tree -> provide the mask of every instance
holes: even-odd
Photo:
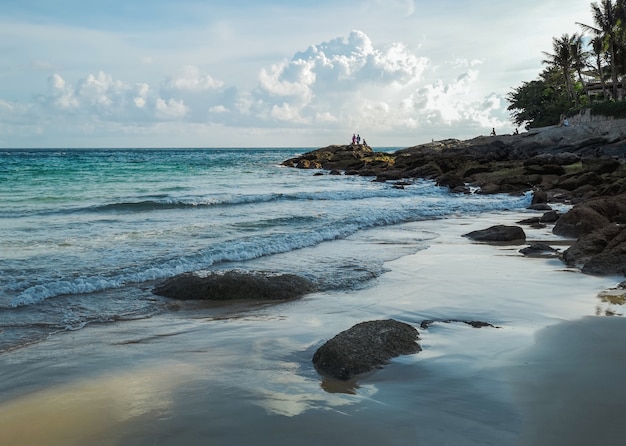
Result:
[[[591,41],[592,54],[593,54],[595,60],[595,64],[594,69],[596,69],[598,78],[601,85],[604,98],[608,98],[608,93],[602,60],[605,52],[605,43],[601,36],[595,36]]]
[[[524,83],[519,87],[512,90],[506,98],[510,103],[508,109],[511,113],[513,122],[528,129],[558,124],[562,114],[571,108],[572,102],[567,91],[561,80],[561,73],[557,67],[552,66],[547,68],[540,74],[539,79]]]
[[[574,56],[575,48],[577,48],[579,38],[575,33],[572,37],[567,34],[563,34],[559,39],[553,37],[553,54],[545,52],[544,53],[548,58],[542,62],[559,70],[569,99],[577,103],[577,96],[573,88],[572,75],[573,69],[577,63]]]
[[[620,10],[624,11],[624,1],[619,1],[617,6],[612,0],[602,0],[599,4],[595,2],[591,4],[592,14],[595,26],[578,23],[585,31],[589,31],[595,36],[601,38],[607,53],[611,71],[612,89],[612,98],[618,100],[618,76],[616,52],[619,41],[620,29],[622,22],[618,17],[618,5]]]

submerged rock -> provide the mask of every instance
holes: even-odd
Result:
[[[524,255],[530,257],[558,257],[558,250],[554,249],[550,245],[543,243],[531,243],[528,247],[520,249],[519,252]]]
[[[363,322],[355,325],[349,329],[340,333],[328,341],[316,351],[313,357],[313,362],[319,373],[343,380],[347,380],[359,374],[364,373],[388,363],[393,357],[417,353],[422,350],[417,342],[419,335],[417,329],[410,325],[395,320],[394,319]]]
[[[154,294],[166,297],[182,300],[282,300],[294,299],[315,290],[315,285],[307,279],[293,274],[272,274],[253,272],[229,271],[225,272],[215,272],[203,277],[190,273],[182,274],[166,280],[152,290]]]
[[[423,329],[427,329],[431,326],[436,323],[463,323],[469,325],[474,328],[480,328],[487,327],[496,328],[500,328],[490,323],[482,321],[472,320],[450,319],[444,320],[425,320],[421,322],[420,327]]]
[[[497,225],[483,230],[477,230],[463,235],[466,237],[476,241],[487,242],[522,242],[527,238],[522,228],[517,226]]]

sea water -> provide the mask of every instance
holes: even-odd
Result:
[[[384,261],[423,249],[433,234],[407,234],[403,246],[358,242],[368,229],[385,227],[390,234],[402,223],[508,209],[522,209],[529,204],[529,195],[517,196],[501,195],[453,194],[429,181],[416,180],[403,183],[377,182],[368,177],[322,174],[280,166],[282,161],[307,151],[302,148],[249,149],[3,150],[0,155],[0,352],[43,339],[54,332],[80,329],[89,323],[148,318],[163,311],[168,302],[149,292],[155,282],[185,272],[236,268],[300,274],[314,281],[320,289],[353,289],[382,274]],[[326,248],[299,255],[304,249],[322,245]]]

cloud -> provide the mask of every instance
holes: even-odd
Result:
[[[167,120],[172,119],[182,119],[189,111],[182,100],[177,100],[173,99],[165,100],[157,97],[156,102],[156,111],[159,118]]]
[[[310,46],[291,57],[260,68],[257,72],[257,84],[251,88],[241,91],[238,85],[231,85],[195,65],[187,64],[160,78],[129,80],[118,78],[104,71],[89,73],[71,82],[58,72],[48,78],[48,91],[26,106],[0,98],[0,117],[11,114],[10,126],[21,119],[43,129],[42,137],[61,128],[92,134],[135,134],[140,127],[142,137],[151,133],[146,128],[163,129],[165,123],[174,123],[182,129],[179,133],[191,138],[196,134],[200,142],[206,140],[206,129],[218,130],[225,135],[230,130],[234,136],[266,131],[279,137],[288,128],[297,133],[323,134],[350,134],[355,131],[378,135],[378,139],[427,132],[430,136],[439,128],[441,136],[448,137],[452,127],[471,132],[505,123],[507,116],[502,96],[481,93],[476,87],[480,79],[482,60],[455,58],[435,64],[431,59],[410,50],[404,42],[393,42],[377,45],[364,31],[354,30],[347,35],[334,38]]]
[[[221,81],[217,80],[208,74],[203,74],[198,67],[191,65],[186,65],[180,69],[176,75],[167,79],[165,83],[165,88],[171,90],[175,90],[197,92],[218,89],[225,84]]]

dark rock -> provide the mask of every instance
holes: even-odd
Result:
[[[543,214],[540,220],[543,223],[553,223],[557,221],[560,217],[560,213],[557,211],[552,210]]]
[[[553,230],[555,234],[567,237],[577,238],[590,233],[607,225],[612,222],[621,223],[626,221],[626,195],[619,195],[617,196],[605,197],[589,200],[581,204],[577,205],[559,218]]]
[[[548,175],[552,174],[557,175],[562,175],[565,173],[565,169],[559,165],[551,165],[531,165],[525,166],[524,173],[531,174]]]
[[[619,229],[612,238],[608,237],[607,243],[602,251],[588,260],[582,268],[582,272],[587,274],[608,275],[615,275],[620,274],[626,276],[626,226],[620,226]],[[603,231],[605,235],[608,231]]]
[[[541,223],[541,217],[532,217],[530,218],[518,221],[517,224],[524,225],[535,225]]]
[[[487,242],[523,242],[526,237],[525,233],[522,228],[515,226],[497,225],[486,229],[471,232],[464,235],[464,236],[476,241]]]
[[[620,166],[620,162],[617,160],[612,158],[598,157],[584,157],[582,161],[583,168],[590,171],[598,174],[611,173],[618,169]]]
[[[548,211],[552,210],[552,207],[546,204],[534,204],[532,205],[527,207],[527,209],[531,210],[542,211]]]
[[[548,196],[547,192],[544,191],[539,189],[535,189],[533,192],[533,197],[531,203],[531,205],[535,206],[540,205],[544,205],[546,204],[548,200]]]
[[[300,297],[315,290],[314,283],[302,277],[290,274],[282,274],[278,275],[252,272],[228,271],[226,272],[215,272],[203,277],[190,273],[182,274],[168,279],[154,288],[153,293],[162,296],[182,300],[286,300]]]
[[[482,321],[468,320],[450,319],[445,320],[425,320],[421,322],[420,327],[423,329],[427,329],[435,323],[463,323],[471,326],[474,328],[484,328],[482,327],[500,328],[490,323]]]
[[[349,329],[340,333],[320,347],[313,356],[313,363],[320,374],[331,376],[343,380],[348,380],[359,374],[364,373],[388,363],[390,359],[400,355],[414,354],[422,350],[417,341],[419,337],[418,332],[413,326],[394,320],[384,320],[363,322],[355,325]]]
[[[586,206],[575,206],[558,219],[553,229],[554,234],[566,237],[576,238],[590,233],[597,229],[607,225],[611,222],[605,217],[601,215],[596,211]]]
[[[600,229],[592,232],[581,237],[566,250],[563,254],[563,259],[568,266],[582,267],[586,263],[595,256],[603,252],[608,245],[610,241],[616,237],[620,230],[620,226],[613,224],[608,224]]]
[[[557,256],[558,251],[547,244],[543,243],[532,243],[527,247],[518,251],[522,254],[529,257],[553,257]]]

